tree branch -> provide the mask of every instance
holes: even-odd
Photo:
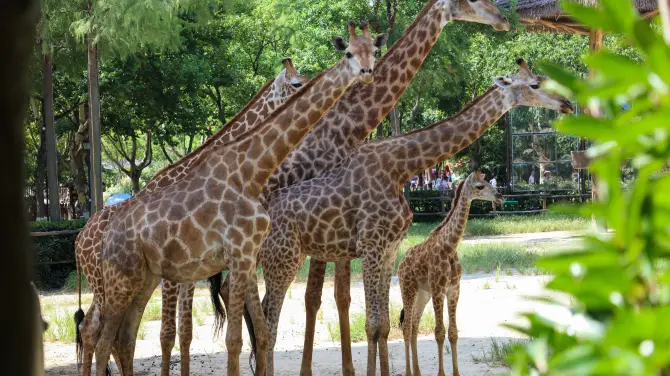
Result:
[[[130,177],[131,176],[131,172],[123,167],[118,161],[116,156],[112,155],[108,150],[103,143],[102,148],[104,153],[107,157],[109,159],[124,173],[128,176]]]
[[[170,156],[169,156],[165,147],[165,145],[164,141],[160,141],[159,144],[160,148],[163,153],[163,154],[170,164],[173,164],[174,162]]]
[[[137,168],[140,170],[142,170],[147,167],[152,163],[152,140],[151,133],[147,131],[146,136],[145,155],[143,160]]]

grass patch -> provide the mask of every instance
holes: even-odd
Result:
[[[494,338],[490,338],[490,346],[488,351],[484,350],[482,356],[472,355],[472,358],[475,363],[485,363],[491,366],[501,367],[509,367],[507,359],[509,355],[515,351],[517,347],[525,345],[525,341],[521,340],[511,340],[505,343],[500,342]]]
[[[141,340],[144,340],[146,337],[147,331],[145,326],[145,322],[143,319],[140,323],[137,334],[137,338]]]
[[[357,312],[350,315],[350,330],[352,342],[361,342],[367,340],[365,329],[365,313]],[[389,315],[391,327],[389,335],[389,340],[402,339],[403,337],[402,330],[399,325],[400,312],[402,308],[400,304],[395,302],[391,302],[389,308]],[[425,335],[433,333],[436,321],[433,309],[429,307],[424,311],[419,324],[419,335]],[[341,336],[339,321],[327,322],[327,328],[332,342],[340,342]]]
[[[142,318],[143,321],[156,321],[162,319],[162,304],[160,299],[152,298],[146,306]]]
[[[463,267],[463,272],[467,274],[497,272],[498,276],[508,274],[513,270],[523,274],[542,274],[543,272],[535,267],[535,261],[550,249],[550,244],[537,244],[495,243],[466,244],[461,243],[458,250],[461,263]],[[360,280],[362,276],[362,266],[361,259],[352,259],[351,264],[351,275],[353,280]],[[309,272],[309,257],[300,269],[297,278],[297,282],[306,282]],[[395,266],[394,274],[397,273],[398,265],[409,247],[402,247],[398,255]],[[335,263],[328,263],[325,277],[330,278],[334,277]]]
[[[68,276],[65,282],[64,287],[65,291],[72,291],[77,292],[77,271],[72,271]],[[89,287],[85,276],[82,272],[82,278],[81,282],[82,292],[89,292]]]
[[[44,319],[48,324],[47,330],[44,334],[44,340],[53,342],[55,341],[67,343],[74,343],[76,334],[75,331],[75,325],[73,317],[73,313],[65,309],[60,310],[56,310],[44,315]]]
[[[195,301],[193,305],[193,317],[197,325],[200,326],[204,325],[205,319],[209,316],[213,316],[213,309],[209,301],[204,301]]]

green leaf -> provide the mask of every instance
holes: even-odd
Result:
[[[638,81],[645,82],[648,73],[640,63],[634,61],[628,57],[614,54],[606,51],[603,51],[589,56],[585,58],[586,63],[594,69],[600,74],[606,75],[608,79],[619,79],[626,82],[631,81]]]
[[[563,9],[575,19],[581,23],[588,26],[593,29],[599,29],[605,31],[619,31],[620,27],[616,23],[616,22],[605,14],[602,9],[590,6],[585,6],[575,2],[563,0],[559,1],[562,9]]]
[[[548,77],[569,89],[572,91],[579,91],[582,85],[581,81],[577,75],[569,70],[568,70],[557,64],[547,61],[543,61],[538,63],[539,68],[546,73]]]
[[[554,124],[554,127],[561,132],[576,135],[594,140],[600,140],[608,137],[609,132],[613,129],[611,121],[604,119],[583,115],[581,116],[565,117]]]

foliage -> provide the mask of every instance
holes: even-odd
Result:
[[[544,300],[561,308],[564,314],[550,317],[537,312],[523,315],[528,319],[528,326],[509,326],[531,337],[533,341],[509,358],[513,375],[553,375],[557,374],[604,375],[665,375],[670,367],[670,331],[666,323],[670,310],[670,272],[668,261],[670,242],[667,190],[670,186],[670,176],[664,173],[670,150],[667,119],[670,115],[670,72],[667,68],[670,60],[670,48],[649,22],[640,18],[629,0],[602,0],[597,7],[587,7],[574,3],[562,3],[563,7],[578,20],[592,28],[620,35],[619,40],[635,50],[634,54],[617,54],[607,50],[589,55],[583,60],[596,75],[586,80],[560,64],[544,64],[544,71],[561,85],[549,85],[575,98],[583,106],[597,106],[601,116],[585,115],[562,119],[556,124],[557,130],[594,140],[588,152],[595,159],[591,167],[598,177],[602,201],[587,206],[581,212],[607,224],[612,231],[611,236],[589,235],[572,251],[545,256],[536,264],[556,275],[546,288],[566,294],[570,303],[552,299]],[[638,177],[625,190],[622,183],[620,166],[629,160]]]
[[[35,249],[35,254],[36,274],[35,281],[37,286],[42,289],[48,289],[61,288],[66,282],[71,271],[75,269],[74,256],[74,241],[77,234],[71,234],[67,235],[62,235],[38,237],[32,237]],[[82,220],[54,222],[41,221],[31,223],[31,231],[36,232],[43,232],[65,230],[73,230],[82,228],[85,224],[87,220],[81,219]],[[48,264],[62,261],[71,261],[71,263]]]

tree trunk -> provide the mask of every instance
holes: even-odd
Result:
[[[136,169],[138,168],[133,168],[132,167],[130,176],[132,187],[132,194],[135,195],[140,192],[140,182],[141,172],[143,171]]]
[[[56,146],[55,124],[53,106],[53,57],[50,51],[44,56],[43,63],[43,93],[44,97],[43,106],[43,111],[44,123],[46,130],[46,156],[49,205],[49,216],[51,221],[60,221],[60,215],[59,187],[58,178],[58,158]]]
[[[86,153],[84,148],[84,144],[88,139],[89,130],[88,113],[88,109],[86,104],[81,104],[79,108],[79,114],[78,118],[79,126],[74,136],[74,141],[71,143],[69,152],[70,160],[70,170],[73,177],[73,182],[79,209],[77,215],[81,215],[84,212],[88,212],[87,185],[86,173],[87,169],[85,165]]]
[[[395,105],[391,110],[388,116],[391,124],[392,136],[395,137],[399,136],[401,133],[400,126],[400,122],[399,115],[397,109],[397,105]]]
[[[0,4],[0,56],[0,121],[2,134],[0,138],[0,174],[6,183],[0,185],[0,196],[3,200],[3,225],[0,229],[3,250],[2,269],[0,273],[0,285],[4,286],[3,303],[6,308],[0,311],[0,321],[2,325],[2,340],[10,346],[0,356],[4,374],[33,376],[44,375],[44,360],[42,342],[42,328],[39,324],[39,300],[30,281],[34,279],[34,249],[28,237],[28,228],[23,198],[25,177],[24,145],[25,141],[24,122],[27,101],[29,97],[27,88],[29,64],[34,45],[34,36],[39,15],[38,1],[1,1]]]
[[[376,140],[377,138],[378,140],[383,138],[383,122],[377,126],[376,136]]]
[[[100,106],[99,79],[98,52],[97,47],[93,45],[93,41],[94,35],[89,34],[88,39],[88,71],[89,93],[90,118],[91,136],[91,175],[90,180],[91,184],[92,206],[91,214],[103,209],[102,169],[101,160],[102,149],[101,146],[101,129]],[[92,0],[89,0],[89,13],[92,13]]]
[[[43,126],[40,135],[40,144],[37,155],[37,162],[35,174],[35,186],[36,212],[36,216],[38,219],[47,217],[44,191],[45,193],[46,163],[46,133]]]

